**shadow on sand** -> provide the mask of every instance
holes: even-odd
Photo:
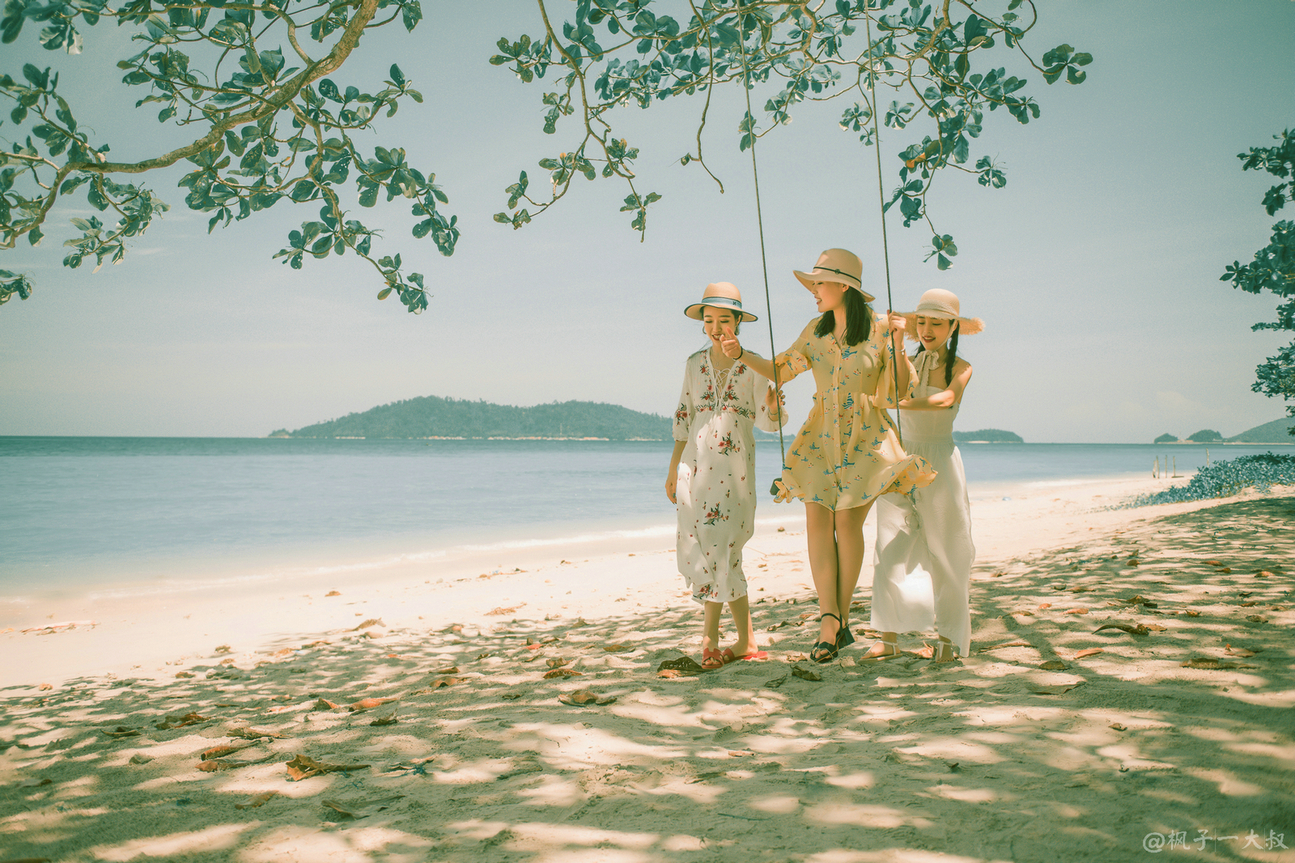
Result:
[[[1295,498],[1237,502],[1137,524],[1075,547],[977,569],[973,655],[958,664],[935,665],[911,655],[879,664],[857,664],[858,650],[825,667],[798,660],[814,637],[810,596],[758,601],[753,607],[761,637],[778,638],[769,662],[742,662],[697,677],[658,678],[658,663],[696,650],[696,610],[595,620],[520,621],[434,632],[390,631],[376,624],[277,647],[252,661],[214,658],[169,681],[82,679],[46,693],[26,688],[0,693],[0,858],[63,861],[582,861],[927,861],[1146,860],[1159,835],[1166,853],[1195,860],[1289,860],[1295,843],[1295,679],[1291,636]],[[292,782],[286,763],[299,754],[340,769]],[[558,699],[582,690],[612,703],[568,704]]]

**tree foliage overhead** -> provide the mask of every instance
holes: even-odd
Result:
[[[1039,104],[1025,90],[1027,80],[1008,73],[1000,62],[1013,55],[1034,69],[1048,82],[1083,83],[1091,56],[1065,44],[1050,48],[1036,61],[1024,44],[1038,17],[1032,0],[813,0],[807,3],[766,0],[689,0],[673,4],[687,14],[678,18],[661,12],[654,0],[576,0],[573,19],[556,23],[548,8],[554,0],[537,0],[545,27],[538,37],[502,38],[492,63],[510,68],[526,83],[549,76],[551,87],[543,95],[545,132],[554,133],[563,117],[574,117],[578,129],[573,146],[538,163],[549,172],[545,192],[533,197],[526,171],[506,190],[509,210],[494,217],[518,229],[566,195],[576,177],[617,177],[628,185],[622,211],[632,213],[631,228],[644,233],[648,206],[661,196],[639,189],[631,163],[640,151],[613,130],[615,110],[632,104],[642,109],[667,98],[701,94],[695,148],[679,161],[706,166],[701,139],[715,87],[733,83],[764,94],[762,122],[748,109],[737,130],[741,150],[788,121],[798,103],[841,100],[840,128],[874,145],[881,124],[902,134],[906,142],[886,209],[898,204],[905,226],[923,222],[933,233],[931,257],[944,270],[958,251],[951,236],[938,231],[926,205],[937,176],[946,169],[973,174],[981,185],[999,189],[1007,182],[1003,168],[986,155],[972,161],[972,140],[979,136],[987,114],[1001,109],[1022,124],[1040,116]]]
[[[35,246],[53,209],[80,195],[103,216],[70,220],[81,235],[68,241],[65,266],[121,261],[129,241],[141,235],[168,206],[136,177],[186,161],[190,170],[181,180],[190,209],[212,214],[207,229],[248,218],[283,201],[318,207],[318,216],[291,232],[278,256],[297,269],[306,261],[352,252],[372,265],[385,283],[380,298],[395,291],[411,313],[427,308],[422,274],[403,272],[400,255],[381,255],[374,247],[377,233],[350,213],[353,202],[372,208],[382,193],[410,204],[415,238],[430,237],[443,254],[451,255],[460,232],[455,219],[438,208],[448,200],[429,174],[412,167],[399,147],[360,148],[354,137],[395,113],[404,100],[422,101],[395,63],[382,87],[365,90],[330,79],[351,56],[364,32],[397,21],[411,31],[423,16],[418,0],[354,0],[334,3],[311,0],[267,0],[166,3],[132,0],[115,9],[105,0],[6,0],[0,34],[4,44],[14,43],[26,26],[47,50],[80,53],[84,30],[111,22],[130,30],[137,52],[118,61],[123,83],[137,94],[136,106],[156,106],[158,123],[177,125],[193,138],[181,146],[136,162],[112,161],[110,145],[77,119],[81,108],[59,91],[59,73],[27,63],[18,75],[0,74],[0,93],[12,102],[4,132],[9,149],[0,153],[0,248],[12,248],[23,238]],[[27,276],[0,269],[0,304],[15,294],[26,300],[33,287]]]
[[[78,235],[67,241],[64,265],[116,263],[169,205],[142,182],[148,173],[185,164],[186,206],[209,215],[208,232],[285,202],[308,205],[312,212],[275,256],[291,266],[352,253],[372,265],[382,283],[380,299],[394,292],[412,313],[428,307],[423,274],[404,271],[400,254],[377,248],[383,241],[355,210],[398,199],[411,208],[413,236],[431,239],[442,255],[452,255],[461,230],[432,174],[408,164],[403,147],[358,145],[357,133],[375,131],[407,100],[422,101],[396,63],[382,85],[353,85],[336,78],[366,32],[397,21],[411,31],[423,17],[419,0],[216,0],[209,2],[137,0],[5,0],[0,29],[3,44],[30,36],[49,51],[76,55],[93,27],[113,23],[129,32],[134,52],[118,61],[126,93],[185,142],[134,161],[114,161],[111,145],[85,123],[86,106],[60,89],[57,69],[33,64],[0,72],[0,95],[10,102],[0,128],[0,250],[39,242],[56,210],[89,204],[100,215],[70,219]],[[841,127],[871,146],[882,124],[906,137],[887,209],[897,205],[906,225],[921,223],[933,232],[931,257],[943,270],[958,251],[951,235],[939,233],[926,208],[936,177],[952,168],[996,189],[1007,182],[1001,165],[971,151],[987,115],[999,109],[1026,124],[1041,112],[1024,79],[1006,71],[1005,60],[1037,70],[1046,82],[1082,83],[1091,57],[1063,43],[1035,58],[1023,45],[1037,18],[1033,0],[668,0],[670,15],[651,0],[563,0],[571,20],[550,15],[556,0],[536,0],[541,35],[502,40],[492,63],[511,68],[524,82],[547,78],[554,87],[543,94],[545,130],[556,133],[561,119],[573,116],[580,129],[573,147],[538,161],[548,174],[545,193],[535,195],[525,170],[506,191],[509,210],[494,219],[519,228],[565,195],[576,177],[616,177],[628,185],[623,208],[637,232],[646,231],[647,208],[661,196],[639,188],[632,165],[640,151],[612,129],[616,109],[681,96],[699,97],[696,148],[680,158],[707,170],[701,139],[714,88],[730,83],[764,99],[762,121],[748,108],[734,141],[743,151],[789,118],[799,102],[842,100]],[[29,276],[0,269],[0,302],[33,292]],[[136,133],[133,146],[153,138]]]
[[[1255,323],[1253,330],[1282,330],[1295,333],[1295,222],[1284,220],[1274,224],[1269,244],[1256,252],[1252,261],[1244,265],[1237,261],[1227,267],[1220,280],[1232,282],[1233,287],[1255,294],[1268,290],[1285,300],[1277,309],[1277,321]],[[1288,130],[1274,137],[1278,144],[1267,148],[1251,148],[1249,152],[1238,154],[1243,170],[1262,170],[1282,180],[1267,191],[1261,203],[1269,217],[1274,215],[1289,202],[1295,200],[1295,132]],[[1253,391],[1290,401],[1295,400],[1295,339],[1256,369],[1256,381],[1252,387]],[[1286,413],[1295,417],[1295,404],[1289,404]],[[1295,435],[1295,426],[1291,426],[1290,434]]]

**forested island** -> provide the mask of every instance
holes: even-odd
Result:
[[[638,412],[613,404],[574,401],[522,407],[427,396],[392,403],[292,431],[282,428],[271,433],[269,437],[414,439],[431,438],[551,438],[633,440],[665,440],[671,438],[671,420],[663,416]]]
[[[1180,439],[1172,433],[1166,433],[1157,437],[1153,442],[1157,444],[1192,443],[1281,444],[1295,444],[1295,418],[1285,417],[1251,428],[1234,436],[1225,438],[1216,430],[1204,429],[1196,432],[1184,439]]]
[[[984,429],[982,430],[966,432],[954,431],[953,436],[955,442],[962,443],[1024,443],[1023,439],[1018,435],[1012,432],[998,429]]]

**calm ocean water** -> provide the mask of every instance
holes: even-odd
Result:
[[[501,548],[546,542],[565,543],[632,532],[672,542],[674,513],[662,490],[671,442],[545,441],[445,441],[0,437],[0,601],[39,592],[145,582],[176,587],[239,577],[270,578],[279,567],[424,556],[430,559],[449,550]],[[1206,446],[996,444],[961,446],[973,498],[1006,494],[1022,484],[1054,484],[1105,477],[1149,475],[1154,457],[1168,455],[1182,474],[1205,464]],[[757,487],[766,490],[779,468],[777,440],[757,445]],[[1212,460],[1271,450],[1270,446],[1210,446]],[[775,505],[762,498],[760,518],[796,514],[792,507]]]

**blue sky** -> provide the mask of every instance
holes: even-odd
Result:
[[[434,395],[525,405],[572,399],[612,402],[659,414],[672,410],[686,355],[702,345],[701,327],[681,314],[710,281],[734,281],[762,321],[742,331],[746,346],[768,355],[768,313],[780,348],[815,314],[811,298],[790,275],[833,245],[858,252],[879,311],[886,307],[874,155],[837,127],[838,107],[801,106],[792,124],[761,140],[758,150],[772,305],[766,309],[749,158],[736,149],[741,90],[717,93],[704,144],[726,191],[677,158],[692,147],[697,103],[662,104],[622,116],[622,133],[640,148],[640,189],[661,192],[642,244],[618,208],[626,190],[607,181],[579,182],[566,201],[520,232],[492,222],[520,169],[543,182],[537,159],[571,147],[577,133],[570,121],[551,137],[541,133],[541,89],[487,63],[498,37],[540,32],[533,2],[428,3],[419,29],[368,38],[338,84],[381,80],[393,58],[428,98],[422,106],[408,104],[373,144],[404,146],[413,165],[436,174],[465,233],[452,259],[409,236],[404,206],[365,213],[389,228],[385,243],[428,277],[431,308],[420,317],[374,297],[381,284],[353,260],[294,271],[271,259],[289,230],[315,210],[286,207],[206,236],[206,215],[185,210],[176,170],[151,181],[172,208],[117,267],[62,269],[66,219],[87,210],[83,202],[56,213],[42,248],[0,252],[0,267],[28,272],[38,283],[34,298],[0,306],[0,434],[260,436],[406,398]],[[1037,442],[1136,442],[1213,427],[1227,436],[1283,415],[1283,404],[1250,392],[1254,367],[1288,338],[1249,329],[1274,313],[1274,297],[1243,295],[1217,279],[1224,266],[1265,246],[1272,221],[1258,205],[1271,177],[1241,171],[1235,155],[1295,125],[1295,1],[1204,2],[1059,0],[1040,4],[1043,17],[1029,44],[1035,57],[1062,41],[1095,55],[1086,84],[1046,86],[1030,75],[1043,117],[1023,127],[997,111],[974,149],[1007,165],[1008,187],[987,191],[965,176],[946,179],[931,207],[940,229],[955,236],[961,252],[947,273],[921,262],[930,241],[928,231],[887,220],[895,305],[908,310],[929,286],[951,289],[988,328],[961,345],[976,370],[957,424],[961,429],[1007,428]],[[58,62],[71,92],[88,101],[76,109],[124,158],[143,156],[168,139],[149,112],[119,106],[112,63],[130,49],[116,29],[88,33],[86,54],[71,60],[32,48],[32,33],[5,49],[4,68]],[[907,136],[883,129],[884,186],[893,188],[892,162]],[[809,383],[791,384],[792,415],[798,420],[808,405]]]

